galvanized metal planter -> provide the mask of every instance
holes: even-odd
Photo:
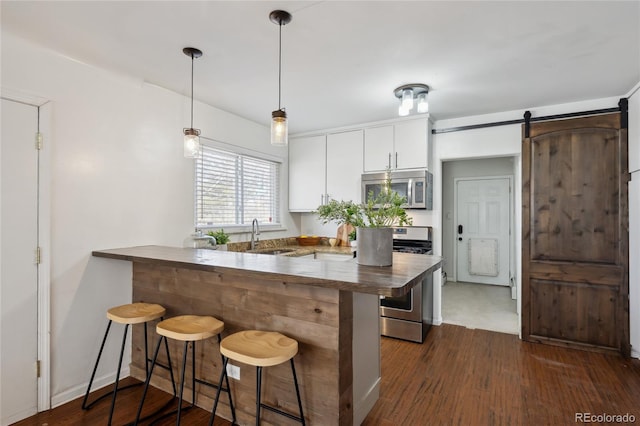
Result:
[[[358,227],[356,231],[357,239],[357,257],[356,262],[361,265],[374,266],[391,266],[393,255],[393,228],[389,227],[377,228],[362,228]]]

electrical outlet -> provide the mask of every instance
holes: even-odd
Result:
[[[226,368],[227,376],[233,379],[240,380],[240,367],[228,363]]]

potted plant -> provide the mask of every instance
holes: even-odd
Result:
[[[355,228],[359,222],[359,215],[360,207],[351,201],[339,201],[331,199],[327,204],[319,206],[316,212],[319,216],[323,224],[334,222],[338,224],[337,237],[339,246],[348,246],[351,240],[350,235],[355,232]]]
[[[331,221],[345,224],[349,224],[355,227],[358,241],[357,262],[362,265],[379,266],[388,266],[392,265],[393,239],[393,231],[392,226],[399,225],[412,224],[412,220],[407,214],[402,205],[406,202],[406,198],[391,190],[391,182],[388,178],[383,189],[375,198],[371,197],[367,203],[357,204],[350,201],[338,201],[332,200],[328,203],[318,207],[317,213],[324,224]]]
[[[227,249],[227,243],[228,243],[230,239],[229,235],[225,233],[223,229],[221,229],[217,231],[210,231],[209,230],[208,235],[214,237],[217,245],[217,249],[222,251],[226,251]]]
[[[374,266],[391,266],[393,256],[393,225],[399,225],[412,224],[412,220],[402,206],[406,202],[406,198],[391,190],[391,184],[389,178],[384,188],[375,198],[369,197],[369,201],[361,205],[360,211],[362,219],[358,224],[356,231],[358,241],[357,258],[358,264]]]

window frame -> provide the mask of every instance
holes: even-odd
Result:
[[[283,190],[284,160],[283,158],[247,148],[211,139],[200,136],[202,147],[223,152],[234,156],[243,157],[276,163],[278,170],[277,180],[278,179],[275,211],[277,211],[279,221],[268,223],[259,221],[260,231],[272,231],[285,230],[283,222]],[[251,223],[235,224],[199,224],[198,219],[198,169],[202,154],[198,158],[194,160],[193,175],[193,224],[196,229],[207,230],[224,228],[225,232],[233,234],[247,232],[251,231]],[[238,206],[236,201],[236,210]]]

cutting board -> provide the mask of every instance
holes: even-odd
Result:
[[[350,246],[349,238],[349,234],[355,230],[355,229],[352,225],[348,224],[343,224],[338,227],[337,234],[338,246]]]

